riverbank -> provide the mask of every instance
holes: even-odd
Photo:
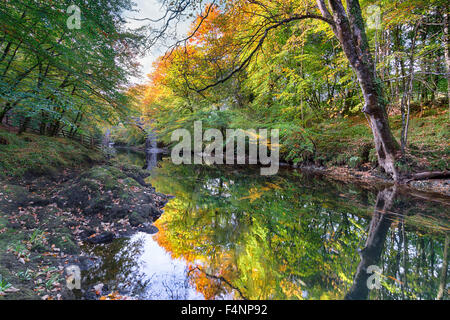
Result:
[[[280,133],[282,146],[281,151],[281,158],[294,165],[301,166],[310,166],[331,168],[336,167],[342,167],[363,172],[370,172],[377,168],[377,159],[373,142],[373,137],[365,117],[348,117],[350,118],[329,119],[316,124],[312,124],[310,129],[306,132],[290,133]],[[424,107],[420,110],[413,110],[411,115],[408,140],[405,157],[398,162],[397,166],[400,172],[405,175],[417,172],[450,170],[450,130],[447,109],[435,107],[431,108]],[[399,137],[401,133],[401,116],[397,114],[391,114],[389,119],[391,128],[395,137]]]
[[[113,160],[106,161],[103,154],[86,148],[73,141],[30,134],[17,135],[0,128],[0,249],[0,299],[71,299],[75,297],[73,292],[66,289],[64,269],[66,265],[77,264],[83,271],[95,262],[95,257],[86,257],[81,249],[84,244],[108,243],[117,238],[127,237],[136,232],[156,233],[157,229],[152,224],[162,213],[162,209],[168,200],[166,196],[155,191],[145,180],[150,174],[136,166],[119,163]],[[96,294],[94,288],[83,288],[82,296]],[[102,290],[107,295],[107,287]]]
[[[355,184],[363,187],[368,186],[380,188],[386,188],[394,185],[392,180],[379,173],[374,169],[367,171],[363,171],[346,167],[328,167],[304,166],[300,167],[287,165],[288,166],[299,169],[305,172],[309,172],[326,177],[326,178],[348,184]],[[405,193],[420,195],[419,197],[427,197],[426,194],[430,194],[434,199],[442,197],[446,203],[450,204],[450,179],[426,179],[428,180],[411,181],[407,181],[396,186]]]
[[[104,158],[102,153],[88,148],[73,140],[56,137],[51,137],[29,133],[24,133],[20,136],[9,128],[0,125],[0,177],[7,179],[31,179],[42,176],[56,177],[60,172],[66,168],[86,168],[101,162]]]
[[[126,237],[137,231],[153,233],[158,231],[152,224],[162,213],[162,208],[168,200],[166,196],[157,192],[143,180],[149,175],[138,167],[108,162],[84,171],[66,170],[57,177],[50,179],[43,177],[32,180],[22,185],[1,181],[0,196],[0,273],[5,284],[11,285],[2,292],[3,298],[14,299],[56,299],[73,298],[73,293],[65,289],[64,265],[77,264],[83,270],[95,262],[95,258],[83,256],[81,246],[86,243],[97,244],[110,242],[116,238]],[[84,288],[83,295],[91,293],[91,288]]]
[[[316,124],[312,124],[308,131],[282,133],[280,157],[285,161],[284,165],[314,172],[345,183],[392,185],[392,180],[380,171],[374,147],[372,134],[365,117],[352,117],[326,120]],[[420,107],[415,106],[412,110],[410,121],[408,143],[404,158],[398,161],[397,166],[400,173],[406,177],[411,177],[414,173],[439,171],[441,172],[450,171],[450,131],[447,108],[442,106]],[[402,188],[443,195],[450,196],[450,180],[448,176],[440,179],[426,179],[417,181],[405,179],[402,183]],[[393,112],[389,119],[392,131],[396,137],[401,136],[401,117],[397,112]]]

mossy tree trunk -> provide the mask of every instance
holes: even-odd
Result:
[[[346,0],[347,4],[347,11],[344,7],[343,3],[339,0],[329,0],[329,9],[323,0],[317,0],[318,5],[323,17],[334,22],[332,27],[335,35],[339,41],[348,60],[352,68],[356,74],[364,97],[365,103],[363,110],[367,117],[372,130],[379,163],[386,173],[390,174],[394,180],[398,180],[399,176],[396,167],[396,160],[401,156],[400,147],[398,143],[392,134],[390,127],[386,110],[387,103],[384,98],[383,88],[381,82],[376,75],[375,66],[372,55],[370,51],[366,34],[360,5],[358,0]]]
[[[449,118],[450,116],[450,29],[449,31],[450,25],[450,14],[446,13],[444,17],[444,35],[445,39],[443,43],[444,45],[444,52],[446,65],[446,69],[447,75],[446,73],[447,83],[447,94],[449,109]],[[448,5],[447,8],[447,12],[449,8],[449,6]]]

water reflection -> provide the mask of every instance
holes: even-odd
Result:
[[[209,300],[228,293],[236,299],[340,299],[345,298],[362,299],[367,297],[375,299],[433,299],[437,297],[444,265],[445,238],[449,229],[448,204],[412,198],[407,194],[389,188],[380,192],[337,183],[293,171],[282,172],[276,177],[262,177],[248,169],[220,170],[216,168],[194,167],[176,167],[166,161],[155,172],[151,181],[158,190],[178,196],[167,205],[165,214],[157,223],[161,231],[154,238],[175,258],[182,258],[193,272],[191,278],[199,292]],[[368,290],[366,267],[377,264],[383,271],[380,290]]]
[[[124,148],[116,147],[116,158],[119,162],[128,163],[135,165],[142,168],[144,167],[146,162],[145,153],[140,151],[136,151],[132,149],[128,148]]]
[[[125,273],[125,280],[116,280],[121,283],[129,283],[141,289],[129,288],[141,298],[156,299],[183,299],[187,298],[226,299],[435,299],[441,291],[444,298],[448,298],[447,263],[449,222],[448,215],[448,199],[434,199],[440,201],[428,201],[414,198],[398,189],[375,190],[342,184],[295,171],[283,171],[276,177],[261,177],[258,170],[242,168],[191,166],[176,166],[168,161],[162,161],[152,172],[150,181],[158,191],[175,195],[165,208],[165,213],[156,223],[160,233],[142,236],[141,250],[134,250],[134,267],[113,265],[126,260],[114,254],[110,265],[104,267],[104,273],[113,268],[116,278]],[[382,268],[381,290],[367,290],[367,268],[370,264]],[[131,252],[127,247],[135,240],[129,240],[117,245]],[[102,275],[95,280],[102,281]]]
[[[162,299],[166,300],[195,299],[205,299],[202,295],[192,288],[188,280],[189,271],[183,261],[172,259],[168,253],[156,243],[150,235],[143,233],[139,233],[128,239],[119,239],[110,244],[86,247],[83,250],[91,256],[102,257],[101,261],[88,271],[83,273],[83,285],[88,288],[100,283],[104,284],[106,290],[115,291],[140,299]]]
[[[393,222],[395,216],[390,212],[398,189],[395,186],[378,192],[375,208],[370,224],[366,241],[364,248],[360,252],[360,262],[355,273],[353,284],[348,293],[346,294],[345,299],[353,300],[354,299],[367,299],[369,292],[368,280],[372,273],[369,268],[372,266],[378,266],[386,239],[389,230]],[[400,215],[401,222],[403,222],[403,217]]]
[[[143,261],[135,258],[142,255],[144,248],[144,242],[142,238],[135,238],[131,239],[119,239],[108,245],[99,245],[95,246],[87,245],[82,249],[90,256],[102,257],[101,261],[93,266],[88,272],[83,272],[82,277],[83,288],[88,288],[100,283],[105,285],[105,289],[120,292],[126,292],[136,296],[140,296],[147,291],[148,284],[148,280],[146,276],[142,271]]]

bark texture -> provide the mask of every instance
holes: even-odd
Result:
[[[444,17],[444,52],[446,64],[446,73],[448,87],[447,88],[447,93],[449,108],[449,118],[450,116],[450,30],[449,32],[450,24],[450,14],[446,13]]]
[[[376,74],[374,61],[369,48],[363,20],[360,5],[358,0],[347,0],[347,11],[344,7],[343,3],[339,0],[329,0],[329,9],[323,0],[318,0],[317,4],[324,18],[330,19],[334,22],[333,31],[339,41],[348,60],[358,79],[364,98],[365,104],[363,110],[367,117],[372,130],[379,163],[386,173],[390,174],[395,181],[399,180],[399,175],[395,164],[397,159],[401,156],[400,147],[396,140],[393,136],[389,125],[382,85]]]

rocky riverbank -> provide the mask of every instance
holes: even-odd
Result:
[[[135,166],[109,162],[84,171],[66,170],[56,177],[43,176],[27,181],[0,181],[0,272],[1,278],[0,299],[55,299],[74,298],[72,291],[66,289],[64,267],[70,264],[77,264],[83,269],[96,258],[84,257],[79,247],[86,243],[96,244],[109,242],[118,237],[125,237],[137,231],[153,233],[158,231],[152,224],[163,213],[162,209],[168,200],[167,196],[157,192],[145,180],[150,174]]]
[[[331,179],[346,183],[351,183],[361,185],[369,185],[373,186],[377,185],[383,187],[393,185],[393,181],[375,169],[365,171],[342,166],[338,167],[334,166],[325,168],[326,167],[308,166],[291,166],[287,164],[284,165],[321,175]],[[406,180],[399,184],[399,187],[406,192],[413,192],[428,193],[447,198],[450,197],[450,179],[445,178],[443,179],[438,179],[410,180]]]

